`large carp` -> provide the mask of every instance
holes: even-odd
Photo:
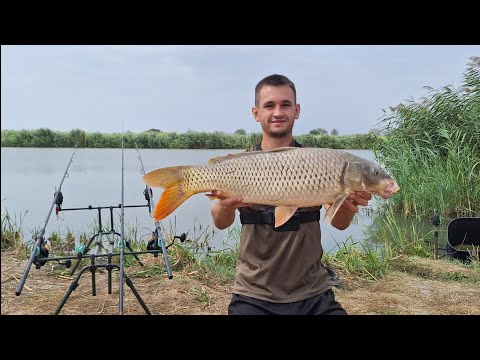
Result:
[[[246,152],[210,159],[207,166],[176,166],[157,169],[144,175],[144,180],[150,187],[160,187],[165,189],[154,209],[153,216],[156,221],[164,219],[191,196],[198,193],[219,190],[227,197],[241,196],[245,203],[261,204],[275,206],[275,227],[280,226],[290,219],[299,207],[307,207],[331,204],[326,214],[331,221],[341,205],[350,194],[357,191],[365,191],[386,199],[400,189],[395,180],[376,164],[360,157],[341,150],[318,148],[283,147],[268,151]],[[211,199],[216,196],[207,194]]]

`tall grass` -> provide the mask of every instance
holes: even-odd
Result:
[[[239,251],[238,247],[239,241],[240,228],[237,224],[228,228],[227,235],[221,250],[216,250],[212,251],[209,241],[212,237],[208,232],[203,233],[203,238],[199,237],[192,239],[188,239],[184,244],[174,243],[169,254],[172,258],[171,262],[173,270],[185,270],[195,274],[198,278],[203,279],[208,278],[210,274],[214,274],[218,280],[226,281],[230,281],[234,279]]]
[[[337,249],[332,250],[332,252],[324,254],[323,262],[337,270],[341,269],[346,276],[351,276],[364,278],[370,280],[377,280],[384,276],[389,264],[389,259],[382,248],[378,247],[367,247],[354,241],[350,236],[344,243],[340,244]]]
[[[433,229],[426,231],[421,225],[420,221],[399,216],[394,211],[393,207],[386,205],[376,217],[368,232],[369,236],[365,243],[381,245],[384,251],[385,257],[389,259],[402,255],[411,255],[425,257],[430,257],[427,244],[433,233]]]
[[[381,160],[389,170],[400,185],[401,191],[392,198],[392,202],[403,214],[418,217],[424,217],[432,213],[435,208],[445,217],[472,216],[480,213],[480,161],[474,144],[466,142],[464,131],[456,129],[449,132],[443,125],[434,131],[441,134],[446,140],[438,150],[434,148],[430,137],[426,135],[422,145],[418,143],[410,144],[405,140],[398,141],[387,152],[384,148]],[[445,155],[440,156],[439,151],[445,150]]]
[[[428,257],[433,255],[427,244],[431,239],[433,230],[427,230],[421,226],[421,219],[430,218],[434,211],[446,218],[462,216],[480,216],[480,57],[473,57],[464,74],[463,83],[458,89],[448,86],[438,90],[427,87],[428,94],[417,102],[410,100],[407,105],[401,104],[395,107],[381,119],[382,131],[386,134],[382,142],[375,142],[373,148],[374,156],[392,175],[401,187],[401,191],[381,205],[372,225],[369,230],[369,239],[366,244],[380,245],[382,250],[378,252],[366,251],[363,257],[373,263],[388,264],[401,255],[414,255]],[[349,264],[354,262],[347,256],[352,251],[343,251],[342,256]],[[366,264],[357,267],[362,269]]]
[[[24,247],[23,240],[23,235],[21,231],[21,228],[23,220],[28,211],[26,211],[24,215],[20,215],[18,221],[15,214],[13,218],[7,210],[6,213],[2,216],[1,221],[1,250],[13,250],[15,254],[19,254],[21,249]]]
[[[476,216],[480,213],[480,57],[474,57],[465,72],[462,86],[457,89],[447,86],[439,90],[430,89],[430,93],[419,102],[412,102],[408,105],[400,105],[391,109],[392,113],[381,119],[386,135],[384,141],[375,143],[373,150],[375,156],[391,173],[401,187],[401,191],[392,198],[393,206],[400,212],[408,216],[423,217],[432,213],[435,208],[443,217]]]
[[[68,228],[66,234],[61,234],[56,232],[52,232],[48,238],[50,241],[52,249],[55,253],[55,256],[62,256],[71,253],[75,250],[75,236]],[[86,244],[87,240],[86,238],[86,234],[82,234],[80,237],[80,243]]]

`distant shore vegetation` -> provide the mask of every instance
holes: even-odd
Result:
[[[158,129],[150,129],[143,132],[125,132],[123,140],[125,148],[161,149],[245,149],[260,142],[262,138],[261,133],[248,133],[243,129],[238,129],[233,133],[227,133],[218,131],[212,132],[198,132],[190,130],[184,133],[170,132],[164,132]],[[112,133],[86,132],[79,129],[75,129],[66,132],[56,131],[46,128],[31,130],[1,130],[1,147],[66,148],[72,148],[76,146],[80,148],[122,148],[122,133]],[[325,129],[313,129],[309,134],[295,135],[295,139],[306,147],[319,147],[339,149],[372,149],[375,142],[382,138],[378,131],[372,130],[367,134],[339,135],[337,130],[333,129],[329,135]]]

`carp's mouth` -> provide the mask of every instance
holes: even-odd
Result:
[[[394,194],[400,190],[400,188],[395,180],[392,180],[388,181],[384,188],[379,191],[379,194],[382,198],[386,199],[390,197]]]

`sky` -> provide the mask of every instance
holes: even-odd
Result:
[[[262,131],[251,112],[254,101],[254,88],[261,79],[272,74],[283,74],[295,83],[301,114],[294,127],[294,135],[306,134],[314,129],[323,128],[329,131],[336,129],[340,135],[366,133],[375,128],[386,110],[399,104],[418,99],[429,93],[423,86],[430,86],[436,89],[449,85],[456,87],[462,84],[462,77],[471,56],[480,56],[480,45],[234,45],[20,45],[1,45],[1,129],[30,129],[47,128],[58,131],[69,131],[77,128],[89,132],[111,133],[124,131],[141,132],[153,128],[169,132],[199,131],[232,133],[239,128],[249,133]]]

